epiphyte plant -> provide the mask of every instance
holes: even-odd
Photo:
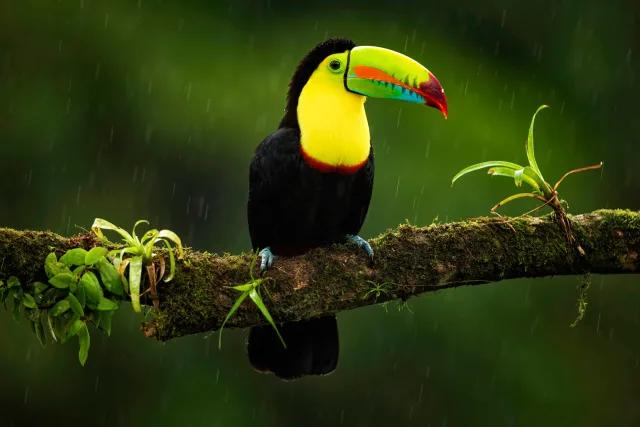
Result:
[[[89,326],[93,325],[110,336],[112,316],[119,307],[118,303],[129,293],[134,310],[140,311],[140,285],[143,280],[143,266],[146,270],[150,293],[155,306],[158,302],[156,284],[164,278],[165,282],[171,280],[175,272],[174,245],[180,259],[183,255],[182,243],[176,234],[168,230],[149,230],[139,239],[135,232],[136,226],[147,221],[137,221],[131,234],[103,219],[95,219],[92,230],[105,246],[97,246],[88,250],[78,247],[67,250],[59,259],[55,252],[50,252],[44,261],[44,272],[48,281],[22,284],[17,277],[11,276],[5,281],[0,279],[0,303],[13,312],[14,319],[26,318],[43,347],[48,340],[63,343],[76,335],[79,340],[79,362],[84,366],[87,360],[90,344]],[[126,246],[108,250],[116,245],[103,236],[102,230],[112,230],[122,236]],[[157,244],[162,244],[167,248],[170,262],[169,273],[165,278],[165,262],[163,256],[153,257]],[[124,276],[128,265],[129,279]]]
[[[574,245],[575,239],[571,231],[571,226],[562,202],[558,194],[558,189],[562,182],[570,175],[591,170],[601,169],[603,162],[567,171],[553,186],[545,180],[535,158],[534,141],[534,127],[536,117],[540,111],[549,107],[545,105],[541,105],[534,114],[530,123],[526,145],[527,166],[505,161],[487,161],[471,165],[458,172],[452,179],[451,186],[461,177],[472,172],[488,168],[487,174],[494,176],[501,176],[512,178],[517,188],[521,188],[525,183],[531,191],[518,193],[509,196],[499,202],[491,208],[491,213],[496,213],[497,209],[517,199],[532,198],[543,203],[530,213],[547,205],[555,212],[557,222],[562,228],[569,243]],[[577,244],[576,248],[583,256],[585,251]]]
[[[236,312],[245,299],[249,297],[259,310],[263,316],[272,327],[280,340],[284,348],[286,348],[286,344],[277,327],[271,315],[263,301],[260,291],[261,286],[268,278],[254,278],[254,271],[258,254],[256,253],[251,260],[249,268],[250,280],[246,283],[237,285],[230,287],[240,293],[224,319],[219,331],[218,347],[221,348],[222,344],[222,332],[227,322]]]
[[[143,268],[146,270],[149,290],[153,304],[157,308],[159,303],[157,291],[157,284],[163,279],[165,283],[171,281],[175,273],[175,264],[174,247],[178,254],[178,259],[183,259],[184,252],[181,240],[174,231],[151,229],[139,238],[136,233],[136,228],[141,224],[150,224],[145,220],[140,220],[135,223],[131,233],[101,218],[96,218],[91,228],[94,233],[103,244],[115,245],[103,235],[103,230],[110,230],[121,236],[124,243],[124,247],[109,251],[109,256],[113,258],[113,262],[120,273],[125,286],[129,290],[132,306],[135,312],[141,312],[140,295],[141,284],[143,277]],[[167,250],[169,258],[169,273],[165,276],[166,268],[163,256],[158,257],[157,264],[154,260],[154,250],[157,249],[156,245],[164,245]],[[129,273],[127,280],[125,273],[128,266]]]
[[[76,335],[79,340],[79,362],[84,366],[86,362],[90,345],[90,336],[88,326],[92,324],[110,336],[112,316],[119,306],[118,301],[124,294],[122,283],[114,265],[106,259],[107,249],[102,247],[95,247],[88,251],[82,248],[72,248],[58,259],[54,252],[50,253],[44,261],[44,269],[48,282],[36,282],[23,286],[16,277],[10,277],[6,283],[0,280],[0,301],[13,312],[14,319],[27,318],[40,343],[44,346],[48,338],[54,342],[65,342]]]

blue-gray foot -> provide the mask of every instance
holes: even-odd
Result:
[[[259,254],[261,258],[261,263],[260,267],[261,271],[264,271],[270,268],[273,264],[277,258],[277,256],[273,254],[270,247],[266,247],[261,250],[260,250]]]
[[[346,239],[347,241],[355,244],[363,250],[364,250],[371,261],[373,261],[374,252],[370,245],[366,240],[361,237],[357,235],[346,235]]]

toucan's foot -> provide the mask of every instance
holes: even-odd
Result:
[[[371,262],[372,261],[373,261],[374,254],[373,250],[370,245],[366,240],[361,237],[357,235],[346,235],[346,239],[350,242],[355,244],[363,250],[365,251]]]
[[[261,263],[260,267],[261,271],[264,271],[270,268],[273,264],[277,258],[277,256],[273,254],[270,247],[266,247],[259,252],[259,254],[261,258]]]

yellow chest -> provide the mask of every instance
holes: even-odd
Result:
[[[301,146],[306,159],[326,170],[349,170],[356,169],[365,164],[368,159],[370,151],[370,134],[364,105],[366,98],[346,91],[342,85],[336,85],[335,82],[314,74],[309,80],[301,92],[298,102],[297,112],[301,135]]]

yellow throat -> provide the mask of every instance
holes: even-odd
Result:
[[[370,134],[364,105],[366,97],[349,92],[343,87],[341,75],[338,83],[336,76],[324,71],[324,67],[320,67],[312,75],[302,90],[298,100],[297,115],[301,133],[301,144],[304,155],[318,165],[324,166],[324,170],[343,170],[356,169],[366,163],[370,152]]]

